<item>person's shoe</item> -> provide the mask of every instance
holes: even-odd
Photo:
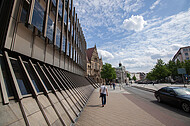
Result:
[[[104,107],[104,105],[101,106]]]

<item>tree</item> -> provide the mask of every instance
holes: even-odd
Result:
[[[135,81],[137,80],[135,79],[137,79],[135,75],[131,78]]]
[[[148,80],[152,80],[150,81],[156,80],[154,76],[152,71],[148,73],[146,77]]]
[[[170,75],[170,71],[168,70],[166,65],[163,61],[162,59],[158,59],[156,64],[154,68],[153,68],[151,72],[150,71],[147,78],[149,78],[151,80],[161,80],[166,78],[164,77],[168,77]]]
[[[177,64],[173,61],[170,60],[168,63],[169,64],[166,64],[167,69],[170,71],[170,75],[172,76],[173,79],[175,76],[178,76],[177,69]]]
[[[190,60],[185,60],[184,65],[185,70],[186,68],[186,72],[189,76],[190,74]]]
[[[101,77],[107,81],[105,82],[108,82],[112,80],[112,79],[116,79],[116,72],[114,68],[112,68],[112,65],[108,63],[105,63],[102,68],[101,73]]]
[[[127,74],[127,78],[128,76],[129,80],[131,80],[131,76],[128,72]]]

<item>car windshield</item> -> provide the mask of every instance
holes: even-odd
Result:
[[[178,95],[190,95],[190,89],[188,88],[177,88],[179,89],[175,88],[177,89],[173,89],[176,93]]]

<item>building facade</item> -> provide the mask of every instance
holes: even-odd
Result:
[[[6,34],[1,38],[5,38],[1,45],[5,49],[7,49],[13,52],[19,53],[32,58],[64,69],[84,76],[86,71],[86,42],[84,37],[83,32],[73,6],[73,0],[63,0],[65,1],[59,0],[60,1],[54,0],[14,0],[10,9],[10,19],[6,21],[7,25]],[[0,16],[7,14],[5,13]]]
[[[83,32],[73,6],[73,0],[0,0],[0,7],[0,74],[0,125],[29,126],[43,126],[60,125],[68,126],[75,122],[92,92],[97,85],[89,82],[85,77],[86,73],[86,43]]]
[[[128,81],[126,73],[125,66],[122,66],[121,62],[120,64],[119,62],[119,67],[117,67],[115,68],[116,72],[116,82],[119,83],[128,83]]]
[[[183,61],[184,63],[185,60],[189,60],[190,58],[190,46],[186,46],[188,47],[183,47],[178,50],[178,51],[174,56],[172,60],[173,61],[177,62],[176,61],[178,60],[182,62]]]
[[[137,77],[136,78],[136,81],[141,80],[140,75],[140,73],[130,73],[131,77],[132,80],[133,76]]]
[[[97,50],[96,45],[92,48],[87,49],[86,53],[87,55],[87,59],[86,57],[87,63],[87,71],[86,75],[93,78],[97,83],[102,83],[103,81],[102,77],[101,79],[101,75],[100,73],[103,65],[102,58],[99,58]]]

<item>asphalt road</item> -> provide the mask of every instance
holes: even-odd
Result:
[[[155,98],[153,93],[139,89],[132,87],[124,87],[124,89],[128,91],[131,94],[124,94],[127,98],[137,105],[142,109],[167,126],[190,126],[190,113],[187,113],[182,110],[178,107],[166,104],[167,103],[158,103]]]

